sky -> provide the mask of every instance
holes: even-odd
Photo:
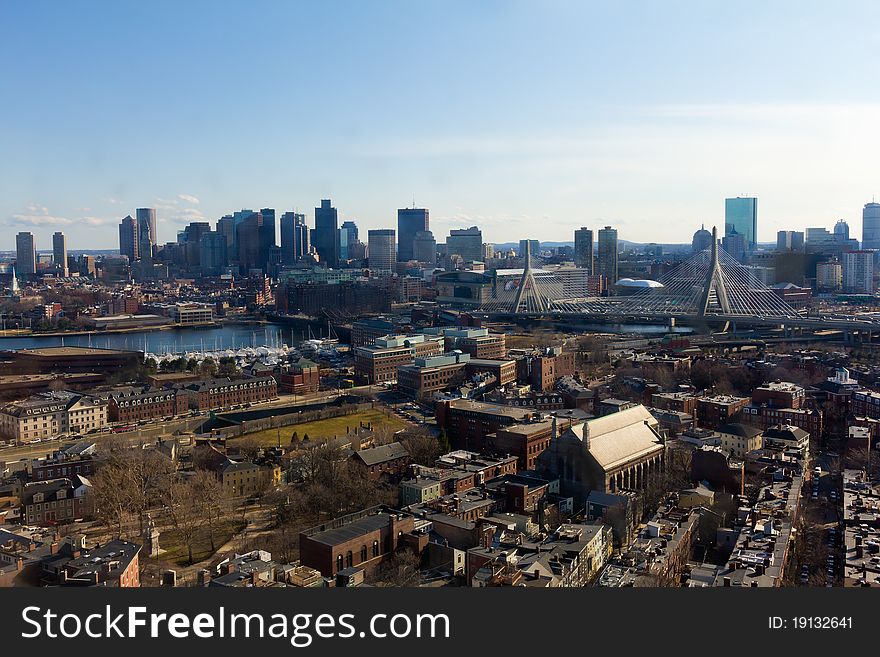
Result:
[[[157,207],[159,242],[172,241],[189,221],[211,221],[241,208],[300,210],[313,222],[315,205],[330,197],[342,220],[355,220],[361,230],[396,226],[397,207],[428,207],[437,242],[444,242],[449,229],[479,225],[487,243],[519,240],[571,241],[576,227],[616,226],[622,239],[640,242],[688,242],[700,224],[723,226],[724,197],[758,196],[758,240],[775,241],[776,231],[849,222],[852,236],[861,237],[861,209],[880,189],[880,2],[743,1],[572,2],[351,0],[85,2],[0,0],[0,250],[13,250],[16,231],[34,231],[38,249],[51,249],[51,233],[64,230],[71,250],[118,247],[118,221],[138,207]]]

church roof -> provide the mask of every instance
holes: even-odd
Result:
[[[654,428],[658,423],[644,406],[638,405],[631,408],[614,413],[573,426],[566,431],[585,444],[587,450],[604,470],[610,470],[628,461],[637,459],[663,450],[661,438]]]

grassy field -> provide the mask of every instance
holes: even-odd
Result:
[[[175,529],[171,528],[162,531],[160,538],[160,548],[165,551],[161,554],[162,559],[173,562],[180,566],[189,565],[188,550],[178,537]],[[221,526],[215,531],[215,547],[219,548],[244,528],[244,523],[239,519],[230,519],[223,522]],[[202,534],[193,546],[193,558],[195,563],[208,559],[213,555],[207,531],[203,531]]]
[[[396,416],[374,408],[339,417],[330,418],[249,433],[230,441],[233,445],[236,440],[246,439],[255,440],[262,446],[274,446],[278,444],[280,431],[281,445],[289,445],[293,432],[296,431],[301,441],[307,434],[310,440],[324,439],[345,435],[347,428],[352,429],[361,423],[370,424],[376,429],[387,427],[394,431],[401,429],[407,426],[401,419]]]

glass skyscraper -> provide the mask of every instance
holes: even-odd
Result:
[[[328,267],[334,268],[338,267],[339,259],[338,222],[337,209],[333,207],[329,199],[322,199],[320,207],[315,207],[315,225],[313,243],[318,254],[320,261]]]
[[[725,236],[730,236],[736,234],[742,235],[749,250],[755,249],[757,235],[757,198],[752,197],[725,198]]]
[[[872,202],[865,204],[863,211],[863,222],[862,249],[880,249],[880,204]]]
[[[422,208],[406,208],[402,209],[398,209],[398,222],[397,235],[398,239],[397,252],[397,260],[405,262],[414,259],[413,250],[413,244],[416,233],[430,230],[429,227],[429,210]]]

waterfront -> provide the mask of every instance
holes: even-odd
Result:
[[[202,328],[188,328],[118,333],[93,333],[89,334],[15,337],[0,338],[0,349],[9,350],[55,346],[77,346],[144,351],[157,354],[180,353],[209,350],[214,351],[247,347],[295,345],[310,337],[318,337],[314,332],[309,336],[308,332],[299,328],[277,324],[229,324],[221,326]],[[328,333],[325,326],[323,335]]]

